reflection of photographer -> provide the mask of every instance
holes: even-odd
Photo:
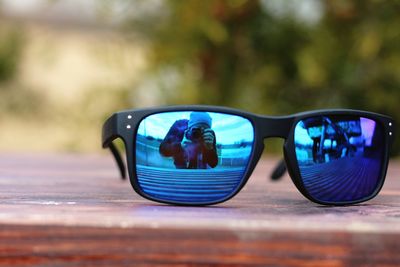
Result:
[[[218,159],[216,147],[216,138],[215,133],[211,128],[212,120],[209,114],[205,112],[191,112],[189,120],[178,120],[173,124],[160,146],[159,151],[164,156],[170,156],[174,158],[174,163],[177,168],[202,169],[210,167],[214,168],[218,164]]]

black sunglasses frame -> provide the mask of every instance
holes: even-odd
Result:
[[[104,124],[102,134],[102,140],[103,148],[110,148],[118,164],[122,178],[126,177],[125,165],[116,147],[112,142],[118,138],[122,139],[125,145],[127,166],[131,185],[136,192],[143,197],[150,200],[162,203],[189,206],[200,206],[217,204],[228,200],[235,196],[245,186],[261,156],[264,148],[264,138],[277,137],[285,139],[283,150],[286,167],[293,182],[299,191],[308,199],[313,202],[324,205],[342,206],[355,204],[367,201],[375,197],[379,192],[383,186],[388,165],[390,148],[394,142],[395,130],[395,124],[392,118],[387,116],[371,112],[347,109],[320,110],[304,112],[286,116],[265,116],[226,107],[199,105],[186,105],[184,106],[170,106],[155,108],[136,109],[121,111],[113,114]],[[250,121],[254,130],[254,141],[251,155],[243,177],[241,183],[234,192],[227,196],[216,201],[199,203],[184,203],[164,200],[155,198],[142,191],[137,180],[135,152],[136,152],[136,135],[139,124],[145,118],[150,115],[165,112],[172,112],[175,111],[199,111],[216,112],[244,117]],[[351,115],[363,117],[371,119],[382,126],[384,134],[384,138],[383,142],[384,146],[379,182],[374,192],[369,196],[355,201],[337,202],[328,202],[319,200],[310,195],[303,184],[300,173],[295,152],[294,137],[294,128],[299,121],[310,117],[320,116],[323,115]]]

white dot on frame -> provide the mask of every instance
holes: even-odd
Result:
[[[131,125],[127,125],[126,127],[127,129],[131,129]]]

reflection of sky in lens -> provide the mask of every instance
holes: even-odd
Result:
[[[210,112],[208,112],[212,119],[212,130],[214,130],[216,134],[216,139],[218,144],[232,144],[236,142],[247,141],[253,141],[254,136],[252,124],[246,119],[239,116]],[[163,139],[175,121],[182,119],[189,119],[190,113],[192,112],[181,111],[183,112],[169,112],[151,115],[141,122],[138,130],[138,134],[154,137],[158,139]]]
[[[295,129],[295,142],[300,144],[307,145],[311,145],[313,144],[313,140],[309,137],[307,129],[304,128],[304,125],[302,121],[298,122]]]
[[[367,146],[371,146],[373,134],[374,134],[375,126],[376,123],[372,120],[364,118],[360,118],[361,124],[362,134],[364,139],[366,143],[364,144]]]
[[[362,137],[365,141],[365,145],[367,146],[371,146],[373,136],[375,128],[375,122],[372,120],[365,118],[361,117],[360,120],[362,135]],[[306,145],[312,145],[313,141],[310,137],[308,133],[307,129],[304,128],[304,123],[300,122],[296,125],[295,134],[295,142],[299,144]]]

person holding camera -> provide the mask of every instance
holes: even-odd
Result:
[[[214,168],[218,163],[218,158],[216,146],[216,137],[215,132],[211,129],[212,123],[212,119],[207,112],[203,112],[195,111],[190,114],[189,120],[185,119],[179,120],[173,124],[159,147],[160,154],[166,157],[173,157],[176,168],[189,169],[201,169]]]

